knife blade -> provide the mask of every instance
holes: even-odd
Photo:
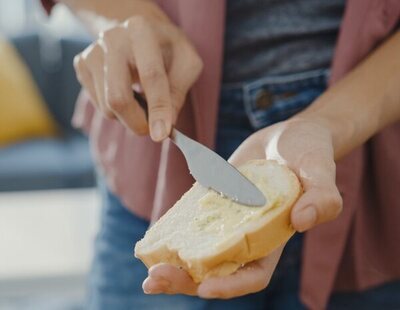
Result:
[[[266,203],[266,199],[262,192],[233,166],[219,155],[200,143],[188,137],[173,127],[170,138],[178,147],[184,155],[190,172],[197,182],[199,182],[203,187],[210,188],[238,203],[249,206],[264,206]]]
[[[190,172],[196,181],[204,187],[212,189],[235,202],[248,206],[264,206],[267,202],[266,198],[263,194],[253,183],[240,173],[237,169],[216,153],[200,143],[190,138],[175,128],[173,128],[169,137],[182,152],[186,160]],[[134,97],[144,110],[148,118],[148,109],[146,100],[138,93],[134,90]]]

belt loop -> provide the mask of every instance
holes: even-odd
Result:
[[[251,92],[254,90],[254,85],[251,85],[254,83],[247,83],[243,85],[243,102],[246,114],[249,120],[249,121],[253,128],[257,128],[259,127],[259,123],[253,111],[253,100]],[[271,103],[272,105],[272,100]]]

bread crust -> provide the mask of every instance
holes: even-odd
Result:
[[[207,278],[217,276],[225,276],[233,273],[243,265],[266,256],[281,245],[288,241],[295,231],[291,225],[290,220],[290,215],[291,209],[303,191],[296,175],[288,168],[284,167],[290,175],[292,184],[291,188],[296,192],[281,205],[267,212],[274,212],[273,216],[262,216],[251,223],[245,232],[238,232],[234,237],[227,241],[219,251],[213,255],[196,259],[189,259],[183,260],[175,249],[169,249],[165,244],[151,252],[143,253],[135,247],[135,256],[141,260],[149,268],[154,265],[162,262],[171,264],[177,266],[186,270],[197,284]],[[265,164],[266,160],[257,160],[248,162],[252,164]]]

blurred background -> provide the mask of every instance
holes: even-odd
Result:
[[[89,43],[89,36],[63,6],[56,6],[50,18],[44,13],[39,1],[23,0],[0,0],[0,309],[82,309],[87,274],[91,258],[92,242],[97,229],[100,199],[95,189],[95,179],[87,139],[69,124],[80,88],[74,74],[72,63],[73,57]]]

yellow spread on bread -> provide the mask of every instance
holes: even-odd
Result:
[[[211,190],[199,200],[199,207],[202,210],[194,217],[190,226],[196,230],[216,234],[225,234],[235,229],[239,226],[256,218],[261,216],[271,210],[274,206],[278,205],[278,197],[272,193],[269,192],[267,182],[261,178],[257,178],[253,175],[249,177],[244,173],[249,179],[256,180],[255,185],[266,195],[267,201],[267,205],[260,207],[246,206],[233,201],[212,190]]]

